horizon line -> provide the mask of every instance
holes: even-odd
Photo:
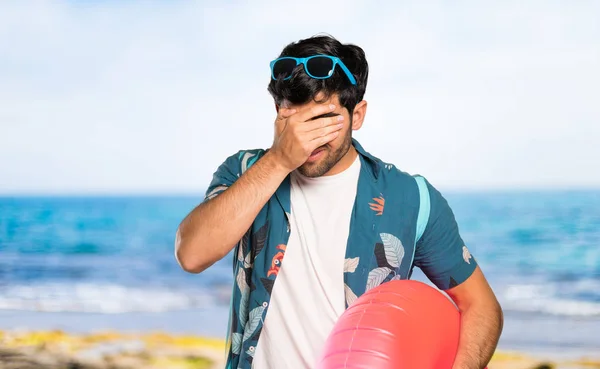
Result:
[[[131,197],[193,197],[204,198],[207,189],[197,191],[187,190],[169,190],[171,191],[159,190],[113,191],[48,191],[4,192],[0,191],[0,199],[13,198],[48,198],[52,197],[67,198],[86,197],[90,198]],[[600,192],[600,186],[565,186],[547,187],[525,186],[518,187],[514,186],[496,187],[452,187],[436,186],[441,192],[450,194],[469,193],[523,193],[536,192],[553,193],[576,192]]]

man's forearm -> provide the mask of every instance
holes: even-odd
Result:
[[[259,212],[276,190],[287,175],[287,171],[279,166],[276,158],[268,152],[251,167],[229,188],[220,195],[196,207],[181,223],[176,235],[176,257],[181,266],[189,272],[199,273],[226,255],[242,237],[249,228]]]
[[[503,316],[501,308],[498,304],[474,304],[461,313],[461,330],[458,350],[456,358],[452,369],[483,369],[489,362],[496,348],[503,326]]]

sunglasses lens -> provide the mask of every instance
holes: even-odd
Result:
[[[318,78],[329,77],[333,74],[334,63],[332,59],[325,57],[317,57],[310,58],[307,62],[307,69],[311,75]]]
[[[276,79],[283,79],[287,78],[291,76],[293,71],[297,64],[296,60],[292,59],[282,59],[274,63],[273,69],[273,74]]]

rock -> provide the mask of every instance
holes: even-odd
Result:
[[[552,364],[547,363],[544,363],[537,365],[531,369],[555,369],[555,366]]]

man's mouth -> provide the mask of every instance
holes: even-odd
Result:
[[[318,159],[326,149],[324,146],[318,148],[313,151],[308,159],[310,161],[312,161]]]
[[[319,148],[318,148],[311,153],[311,156],[315,155],[320,152],[326,149],[322,147],[321,147]]]

